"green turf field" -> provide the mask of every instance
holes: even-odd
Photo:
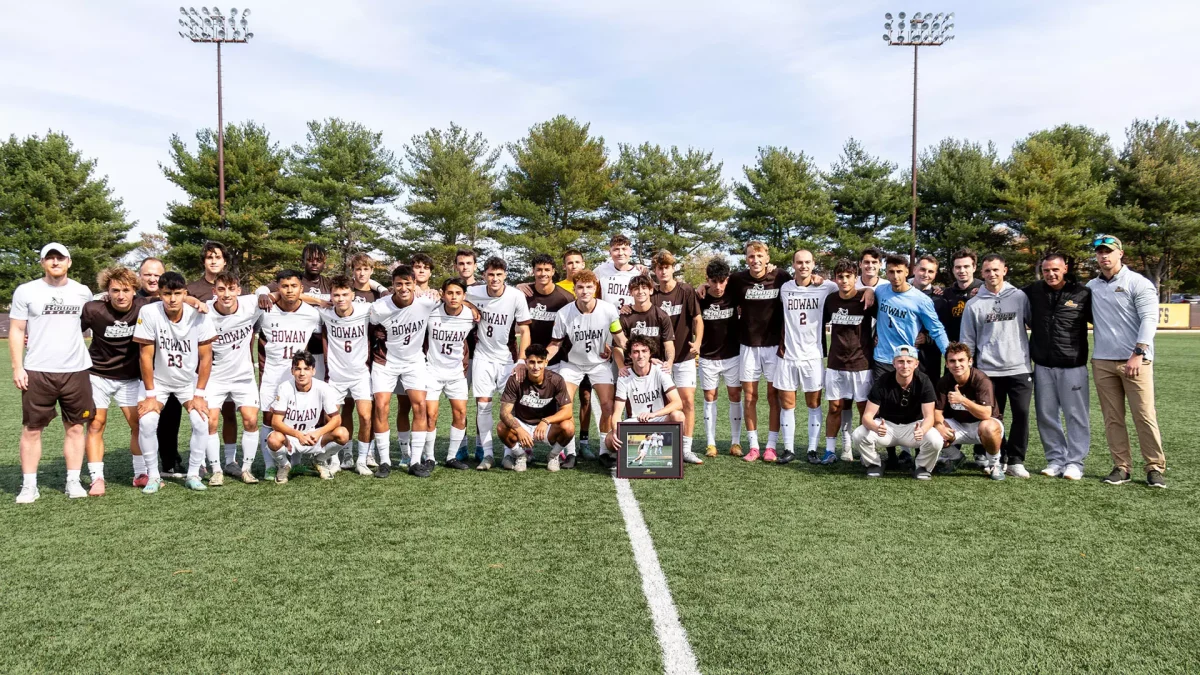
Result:
[[[173,484],[152,498],[130,488],[127,434],[119,418],[110,422],[107,497],[69,502],[62,492],[61,431],[49,431],[41,473],[42,499],[17,508],[19,399],[6,366],[1,369],[0,453],[0,633],[6,636],[0,672],[228,672],[661,673],[661,655],[610,477],[590,461],[574,472],[454,472],[440,468],[424,482],[398,473],[385,482],[342,473],[332,483],[302,476],[283,486],[231,484],[199,494]],[[1040,477],[994,483],[969,470],[921,484],[899,474],[868,482],[856,466],[746,465],[725,455],[688,470],[684,481],[642,481],[632,484],[702,673],[893,672],[1200,672],[1200,501],[1194,482],[1200,465],[1187,432],[1200,404],[1191,384],[1200,380],[1200,335],[1159,335],[1156,367],[1159,417],[1167,450],[1169,490],[1100,484],[1110,467],[1093,393],[1093,452],[1082,484]],[[1044,465],[1035,433],[1027,467],[1036,472]],[[723,398],[720,435],[728,444]],[[443,421],[438,459],[448,437]]]

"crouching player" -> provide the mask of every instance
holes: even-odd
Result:
[[[273,453],[277,470],[275,481],[281,484],[287,482],[292,463],[288,455],[295,452],[301,461],[306,458],[313,459],[321,479],[331,479],[335,476],[331,464],[339,461],[338,456],[342,446],[349,441],[349,434],[341,424],[340,406],[342,402],[334,388],[324,382],[314,380],[316,359],[309,351],[300,351],[291,358],[292,381],[285,381],[278,386],[275,399],[271,405],[273,430],[267,438],[268,449]],[[319,424],[323,412],[326,417],[326,424]]]
[[[549,355],[546,348],[539,344],[531,344],[526,350],[524,368],[515,371],[506,382],[501,399],[501,419],[497,426],[497,434],[514,459],[514,471],[524,472],[535,443],[541,440],[552,445],[547,468],[553,472],[560,469],[560,456],[565,446],[573,440],[575,432],[572,401],[564,379],[557,373],[548,370]]]
[[[901,345],[895,348],[893,362],[895,373],[886,373],[875,381],[869,394],[861,425],[852,433],[852,439],[870,478],[879,478],[883,473],[878,449],[898,446],[919,449],[913,476],[919,480],[929,480],[943,445],[943,436],[933,430],[935,419],[935,389],[926,375],[917,371],[919,351],[911,345]]]
[[[624,411],[628,401],[630,418],[640,422],[684,422],[681,398],[669,373],[651,363],[652,339],[644,336],[636,335],[630,339],[628,347],[632,365],[629,374],[618,379],[612,416],[609,426],[615,431],[618,411]],[[689,448],[682,453],[684,463],[703,464],[702,460],[690,450],[690,437],[683,437],[683,448]],[[607,437],[608,448],[614,452],[620,449],[619,433],[610,433]]]
[[[982,445],[986,453],[985,472],[992,480],[1004,480],[1005,475],[1000,462],[1000,451],[1003,434],[1003,427],[990,378],[980,370],[973,368],[969,349],[964,343],[954,342],[947,347],[945,354],[947,372],[936,385],[935,428],[947,445],[973,444]]]

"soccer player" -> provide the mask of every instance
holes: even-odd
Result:
[[[982,280],[974,277],[977,268],[978,256],[973,250],[964,248],[957,251],[952,255],[951,265],[954,282],[942,290],[940,303],[936,303],[939,318],[943,324],[949,341],[959,341],[961,336],[961,324],[966,302],[976,295],[983,284]]]
[[[631,279],[628,284],[629,293],[633,299],[628,311],[621,311],[620,322],[627,338],[631,338],[638,335],[649,338],[652,348],[652,356],[666,372],[671,372],[675,358],[675,344],[674,323],[665,312],[652,304],[654,285],[649,277],[643,274]],[[620,375],[624,374],[628,367],[622,346],[615,349],[615,361]]]
[[[988,254],[982,260],[983,289],[966,304],[963,317],[961,341],[972,350],[976,365],[992,380],[998,412],[1002,416],[1006,408],[1011,408],[1012,421],[1001,449],[1001,464],[1009,475],[1028,479],[1029,474],[1024,465],[1028,441],[1030,404],[1033,392],[1028,337],[1026,330],[1031,314],[1027,296],[1020,290],[1005,282],[1008,267],[1000,254]]]
[[[608,427],[616,430],[618,410],[624,416],[628,402],[628,419],[640,422],[676,422],[682,424],[684,420],[681,400],[669,372],[651,363],[651,353],[654,346],[653,341],[645,336],[637,335],[630,339],[628,346],[631,362],[629,373],[618,378],[615,395],[615,402]],[[703,460],[691,451],[691,438],[684,436],[682,458],[685,463],[703,464]],[[618,433],[611,433],[607,435],[608,447],[612,452],[618,452],[621,443]],[[654,440],[648,439],[653,446]]]
[[[209,381],[212,368],[212,343],[216,336],[212,322],[207,315],[185,304],[186,282],[180,273],[168,272],[160,277],[159,302],[142,307],[132,339],[140,345],[140,370],[144,391],[138,404],[140,444],[150,477],[142,493],[152,494],[160,490],[163,484],[157,465],[158,448],[157,431],[164,400],[174,396],[188,412],[191,428],[190,451],[185,486],[192,490],[207,490],[199,475],[208,449],[209,413],[205,388]],[[220,486],[221,466],[219,462],[212,462],[213,477]]]
[[[435,444],[440,397],[443,393],[450,403],[451,413],[450,439],[445,462],[445,467],[461,470],[469,467],[459,456],[460,447],[465,439],[468,395],[466,341],[479,319],[474,310],[464,304],[467,289],[459,279],[447,279],[441,286],[442,302],[429,317],[427,325],[427,358],[430,380],[426,395],[427,427],[428,431],[423,461],[434,460]]]
[[[573,248],[569,248],[563,254],[563,260],[565,277],[556,284],[574,295],[574,287],[573,280],[576,273],[583,270],[587,269],[585,260],[581,251]]]
[[[856,289],[870,288],[874,289],[887,282],[880,274],[881,267],[884,261],[884,254],[879,248],[872,246],[863,249],[860,253],[858,262],[859,278],[856,283]]]
[[[580,402],[579,415],[580,422],[577,433],[578,446],[584,457],[589,459],[594,457],[589,447],[589,434],[592,418],[592,388],[590,379],[585,376],[581,382],[577,391],[577,396]],[[565,273],[565,277],[556,284],[574,295],[574,277],[580,271],[587,269],[585,260],[582,253],[578,249],[570,248],[563,253],[563,261]],[[596,415],[597,425],[598,430],[600,415]]]
[[[543,441],[552,445],[547,467],[550,472],[559,471],[561,454],[574,435],[574,425],[572,419],[572,401],[564,380],[559,374],[548,369],[549,353],[543,345],[535,343],[526,348],[523,372],[512,374],[505,383],[501,399],[500,421],[497,426],[497,435],[506,447],[506,456],[514,456],[513,471],[522,472],[527,469],[527,456],[531,456],[535,442]]]
[[[910,284],[933,300],[936,312],[941,300],[940,295],[944,289],[935,285],[939,264],[935,256],[928,254],[918,257]],[[929,338],[927,331],[922,330],[919,334],[915,343],[921,354],[919,367],[935,382],[942,373],[941,354],[936,346]]]
[[[412,268],[407,265],[399,265],[392,271],[392,294],[373,303],[369,322],[385,327],[387,355],[385,364],[375,364],[371,370],[371,387],[374,399],[372,423],[379,464],[374,476],[385,479],[391,474],[389,421],[391,397],[398,383],[402,385],[409,396],[414,416],[408,471],[413,476],[428,477],[432,471],[432,463],[421,462],[427,430],[426,390],[429,386],[428,366],[422,350],[428,319],[439,303],[433,296],[416,294]]]
[[[256,324],[263,318],[264,311],[258,307],[256,298],[251,295],[241,295],[240,281],[232,272],[221,272],[216,276],[213,286],[215,297],[208,301],[215,337],[212,343],[212,371],[207,385],[208,421],[207,459],[213,463],[217,458],[218,439],[216,435],[218,420],[226,404],[232,404],[241,416],[243,460],[240,466],[236,463],[236,444],[225,443],[222,473],[239,478],[246,483],[257,483],[258,479],[250,471],[261,442],[258,421],[260,405],[258,386],[255,381],[252,354]],[[223,479],[216,473],[210,478],[209,485],[220,485]]]
[[[69,249],[58,242],[42,247],[40,255],[44,278],[22,284],[14,293],[10,311],[9,346],[14,384],[22,393],[22,432],[19,444],[22,484],[15,503],[26,504],[38,500],[37,469],[42,453],[42,431],[56,415],[55,404],[61,408],[65,434],[63,452],[67,470],[66,493],[71,499],[89,496],[79,481],[85,448],[84,426],[95,413],[88,371],[93,365],[80,330],[81,314],[93,295],[86,286],[68,278],[71,261]],[[28,336],[28,353],[24,352]]]
[[[291,379],[291,359],[297,352],[305,351],[313,336],[321,332],[321,318],[317,309],[301,300],[303,289],[300,274],[294,270],[282,270],[276,274],[275,281],[279,300],[271,302],[260,322],[260,339],[265,345],[264,355],[260,363],[261,373],[259,399],[263,404],[263,425],[273,429],[272,418],[274,414],[268,407],[275,400],[276,390],[282,383]],[[264,479],[273,480],[277,477],[273,454],[269,449],[266,438],[260,435],[265,469]],[[259,289],[260,308],[264,293]]]
[[[359,475],[368,476],[373,474],[366,462],[370,449],[372,428],[373,400],[370,378],[370,361],[369,322],[372,305],[356,301],[352,280],[344,276],[336,276],[330,282],[332,306],[319,310],[323,325],[322,337],[327,360],[328,384],[340,404],[354,407],[360,422],[355,452],[350,452],[349,442],[344,450],[341,464],[335,468],[354,468]]]
[[[706,265],[706,293],[698,301],[704,326],[699,355],[699,377],[704,399],[704,413],[707,442],[706,457],[717,457],[716,439],[717,396],[720,380],[724,379],[729,402],[728,418],[731,430],[731,456],[741,456],[742,411],[739,350],[739,323],[736,318],[737,307],[727,289],[731,269],[722,258],[714,258]]]
[[[97,496],[105,494],[105,480],[103,476],[104,435],[110,401],[116,401],[131,430],[130,448],[133,459],[134,487],[144,487],[149,479],[137,440],[138,432],[137,404],[140,381],[138,347],[132,339],[139,312],[148,300],[136,296],[137,276],[125,267],[112,267],[102,271],[98,278],[99,287],[105,291],[105,299],[85,303],[81,316],[82,329],[91,331],[92,337],[88,350],[92,363],[89,373],[95,410],[87,429],[86,452],[92,480],[88,495]]]
[[[303,350],[292,355],[291,378],[281,383],[271,404],[272,416],[272,430],[267,439],[268,448],[274,453],[277,472],[275,480],[277,484],[287,483],[292,465],[288,455],[295,452],[301,460],[311,458],[316,465],[320,478],[327,480],[334,478],[339,450],[349,439],[349,434],[341,424],[340,406],[342,399],[327,383],[315,379],[315,356]],[[325,414],[326,424],[320,425],[321,415]]]
[[[527,303],[531,320],[529,329],[531,344],[550,345],[558,311],[575,300],[574,294],[554,283],[556,267],[553,257],[540,253],[532,259],[531,266],[533,271],[534,281],[527,296]],[[548,367],[557,373],[559,364],[566,354],[558,353],[549,362]]]
[[[403,464],[407,462],[407,458],[413,448],[410,447],[411,425],[411,403],[402,384],[398,379],[397,388],[394,392],[397,398],[396,429],[398,442]],[[409,262],[413,269],[414,293],[418,295],[437,294],[429,286],[433,263],[432,257],[424,253],[415,253]],[[433,450],[436,439],[436,422],[426,435],[426,444],[430,450],[426,459],[433,460]],[[415,448],[418,456],[422,455],[424,448]]]
[[[183,478],[186,472],[178,451],[178,440],[182,411],[182,406],[177,399],[171,398],[166,400],[163,408],[160,412],[158,438],[159,448],[159,456],[162,466],[162,475],[171,478]],[[153,257],[144,258],[138,269],[140,287],[137,296],[149,299],[157,299],[159,294],[159,282],[161,275],[165,273],[165,266],[160,259]]]
[[[386,288],[371,279],[377,263],[367,254],[360,253],[352,256],[349,261],[348,267],[351,272],[351,278],[353,282],[354,302],[370,304],[387,294]]]
[[[1031,315],[1030,355],[1034,364],[1034,380],[1037,426],[1048,464],[1040,473],[1052,477],[1060,476],[1073,481],[1082,480],[1084,459],[1088,456],[1090,447],[1090,398],[1088,369],[1088,324],[1093,322],[1091,290],[1068,276],[1069,267],[1065,255],[1051,252],[1041,260],[1042,279],[1026,286],[1023,290],[1029,300]],[[1061,420],[1066,417],[1066,434]]]
[[[351,256],[348,267],[352,274],[354,297],[354,302],[370,304],[387,294],[387,290],[372,279],[376,264],[375,260],[366,254],[361,253]],[[386,363],[386,336],[381,326],[369,325],[369,341],[371,356],[368,369],[376,363]],[[367,467],[373,469],[377,467],[376,454],[371,443],[372,424],[360,424],[358,438],[366,437],[368,441]],[[351,437],[355,437],[353,416],[357,409],[352,403],[348,403],[342,408],[343,424]]]
[[[1003,429],[1001,413],[996,405],[992,381],[980,370],[973,368],[970,349],[960,341],[948,345],[945,353],[947,372],[936,385],[935,430],[944,438],[944,445],[977,444],[984,446],[987,459],[985,472],[994,480],[1004,480],[1006,474],[1001,467],[1001,448]]]
[[[551,358],[558,352],[564,339],[570,340],[570,350],[558,368],[572,398],[585,377],[589,379],[600,402],[601,414],[598,422],[600,438],[600,462],[608,467],[615,465],[615,461],[607,451],[605,440],[611,429],[608,425],[612,412],[615,379],[613,367],[609,360],[614,345],[624,347],[625,339],[618,311],[614,305],[596,299],[598,282],[594,273],[587,269],[577,272],[574,278],[575,301],[559,310],[548,351]],[[566,449],[567,455],[563,468],[574,468],[576,459],[574,450],[569,444]]]
[[[824,457],[817,455],[821,422],[821,398],[824,376],[823,358],[824,328],[821,322],[826,297],[838,290],[838,285],[829,279],[820,284],[813,281],[814,257],[810,251],[802,249],[793,254],[793,279],[784,283],[779,291],[783,312],[783,327],[773,383],[780,399],[780,429],[784,438],[784,452],[777,457],[774,448],[769,445],[763,455],[763,461],[787,464],[795,459],[795,411],[798,390],[802,391],[808,411],[807,426],[807,459],[810,464],[831,463],[836,460],[836,454],[827,451]]]
[[[477,332],[477,347],[471,367],[471,384],[477,404],[477,424],[484,456],[477,469],[486,471],[494,465],[492,432],[494,428],[492,406],[492,399],[497,393],[501,393],[515,364],[509,345],[511,335],[515,333],[518,340],[517,361],[523,361],[526,348],[530,345],[529,325],[531,320],[525,297],[516,289],[506,285],[507,264],[502,258],[492,257],[485,264],[485,284],[467,289],[467,298],[477,307],[481,317]],[[507,469],[513,468],[516,461],[507,453],[501,465]]]
[[[470,249],[459,249],[455,255],[455,269],[459,279],[465,287],[469,288],[480,283],[476,278],[477,266],[477,260],[476,253]]]
[[[919,480],[929,480],[943,444],[943,437],[933,429],[935,421],[935,388],[926,375],[918,371],[918,352],[914,346],[900,344],[896,348],[891,371],[884,372],[873,384],[863,416],[863,424],[852,433],[853,441],[870,478],[878,478],[883,474],[877,449],[898,446],[919,449],[913,476]]]
[[[877,306],[866,307],[864,301],[867,289],[856,288],[857,277],[855,264],[849,260],[840,260],[835,267],[833,276],[839,292],[826,298],[822,314],[822,324],[830,327],[830,343],[825,377],[826,397],[829,406],[826,421],[826,458],[835,451],[837,442],[836,429],[842,437],[841,461],[853,461],[851,442],[851,425],[853,406],[857,405],[860,417],[865,408],[872,381],[869,357],[873,341],[872,319],[876,316]]]
[[[652,266],[658,285],[651,302],[672,320],[675,338],[673,347],[674,355],[671,375],[681,399],[685,419],[682,432],[689,439],[694,436],[695,418],[694,412],[697,377],[697,360],[703,339],[704,323],[695,289],[689,284],[675,279],[676,257],[668,251],[662,249],[652,258]]]
[[[632,248],[630,239],[622,234],[616,234],[610,239],[609,246],[610,260],[596,267],[595,273],[600,285],[599,298],[613,305],[619,309],[634,302],[629,285],[632,279],[642,274],[642,270],[631,263]]]

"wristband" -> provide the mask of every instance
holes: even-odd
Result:
[[[149,399],[152,398],[156,398],[156,391],[154,390],[149,390],[145,391],[145,398]]]
[[[203,389],[197,389],[193,391],[193,396],[202,398],[206,397],[206,391]]]

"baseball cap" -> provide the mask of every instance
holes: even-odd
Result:
[[[893,356],[893,360],[901,356],[917,359],[919,358],[918,351],[914,346],[908,345],[900,345],[895,348]]]
[[[1093,249],[1101,247],[1107,247],[1113,250],[1118,250],[1123,251],[1123,244],[1118,238],[1110,235],[1105,235],[1101,234],[1096,236],[1092,243]]]
[[[54,242],[46,244],[41,250],[40,255],[40,259],[45,259],[49,253],[57,251],[58,252],[68,259],[72,258],[68,249],[68,248],[60,243]]]

